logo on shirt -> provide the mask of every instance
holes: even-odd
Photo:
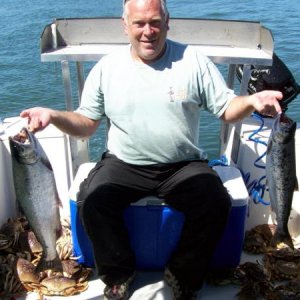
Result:
[[[175,91],[174,90],[174,89],[171,85],[169,88],[168,94],[170,103],[171,102],[179,101],[183,101],[187,100],[187,93],[186,89],[179,89]]]

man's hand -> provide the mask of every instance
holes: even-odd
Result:
[[[268,116],[273,117],[282,111],[281,107],[278,101],[280,101],[283,97],[282,93],[278,91],[268,90],[260,92],[247,96],[237,96],[231,100],[229,105],[223,114],[221,118],[226,122],[237,122],[250,115],[255,111],[261,114]]]
[[[32,132],[35,132],[43,129],[49,125],[51,121],[51,115],[53,111],[53,110],[47,108],[39,107],[35,107],[33,108],[27,109],[21,112],[20,115],[23,118],[28,118],[28,130]]]
[[[259,92],[249,96],[251,99],[254,110],[263,115],[273,117],[282,112],[281,106],[280,105],[278,101],[280,101],[283,97],[282,93],[278,91],[272,91],[264,90],[266,91]]]

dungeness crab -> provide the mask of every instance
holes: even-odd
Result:
[[[264,254],[264,266],[267,273],[270,278],[276,280],[296,279],[296,278],[300,280],[300,250],[293,250],[289,248],[278,249],[272,250]]]
[[[68,296],[80,293],[88,288],[88,278],[91,273],[91,269],[85,268],[74,260],[72,256],[72,249],[71,234],[68,222],[63,225],[63,233],[61,237],[57,242],[57,251],[61,260],[62,266],[62,272],[57,272],[51,269],[41,272],[36,272],[36,266],[42,255],[42,248],[32,231],[28,228],[28,224],[24,218],[14,220],[9,219],[7,223],[2,226],[0,232],[0,299],[5,299],[2,297],[10,297],[28,292],[34,292],[40,295],[49,295]]]
[[[276,225],[268,224],[261,224],[263,225],[258,225],[253,228],[245,233],[245,236],[244,243],[243,247],[245,251],[250,253],[255,254],[265,253],[270,247],[272,238],[276,228]]]

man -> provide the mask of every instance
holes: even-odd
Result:
[[[205,109],[226,122],[235,122],[255,111],[272,116],[281,111],[278,101],[282,98],[282,93],[275,91],[265,91],[249,96],[236,96],[226,86],[223,79],[212,62],[191,47],[171,41],[166,38],[169,24],[169,14],[164,0],[125,0],[123,18],[124,29],[131,43],[127,48],[115,54],[111,54],[101,59],[91,71],[86,81],[80,107],[74,112],[65,112],[42,108],[32,108],[22,112],[20,116],[28,118],[28,126],[33,131],[39,130],[51,123],[70,135],[81,137],[87,137],[93,134],[104,116],[109,119],[107,150],[81,186],[78,201],[84,226],[92,242],[97,270],[100,277],[106,285],[104,291],[105,299],[129,299],[128,287],[135,273],[135,260],[123,219],[123,211],[130,204],[147,195],[156,195],[164,199],[166,203],[185,214],[185,222],[179,243],[165,269],[165,279],[173,291],[173,298],[179,300],[196,299],[197,292],[201,287],[208,269],[213,252],[225,226],[231,205],[229,197],[221,181],[215,172],[207,166],[204,155],[198,146],[199,108]]]

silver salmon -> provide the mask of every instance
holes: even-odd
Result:
[[[43,255],[36,268],[36,272],[48,269],[52,269],[61,270],[61,264],[56,249],[56,241],[62,231],[60,220],[59,208],[60,202],[58,195],[53,171],[50,163],[46,155],[34,134],[24,128],[16,135],[9,138],[9,142],[12,160],[13,174],[17,202],[27,219],[32,230],[43,248]]]
[[[298,190],[298,183],[296,175],[295,148],[295,140],[296,122],[295,122],[283,113],[280,113],[274,121],[272,131],[268,142],[266,162],[266,174],[269,191],[271,207],[276,215],[277,226],[273,238],[272,243],[273,247],[282,244],[282,243],[289,246],[294,250],[294,247],[292,239],[288,229],[288,224],[292,203],[294,190]]]

